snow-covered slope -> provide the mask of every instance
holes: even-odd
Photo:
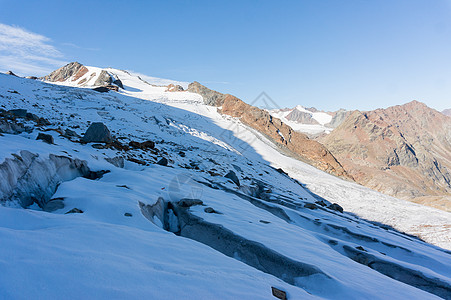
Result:
[[[21,108],[50,121],[50,126],[17,119],[33,129],[17,134],[0,135],[0,172],[6,162],[20,164],[24,150],[37,155],[35,160],[45,166],[51,154],[85,161],[92,172],[110,170],[99,179],[79,177],[59,184],[49,203],[64,203],[51,213],[34,204],[26,209],[9,200],[0,207],[0,294],[6,298],[109,298],[194,299],[271,299],[271,286],[285,291],[290,299],[326,298],[331,299],[420,299],[449,298],[451,291],[451,252],[399,232],[411,233],[444,248],[451,249],[451,218],[449,213],[388,197],[358,185],[341,180],[285,155],[262,135],[243,125],[236,119],[219,114],[216,108],[204,105],[199,95],[187,92],[165,92],[166,88],[153,86],[123,71],[108,70],[118,76],[125,88],[119,92],[99,93],[86,88],[67,87],[0,74],[0,107],[6,110]],[[91,143],[79,143],[77,137],[65,137],[59,134],[69,128],[80,135],[89,127],[89,122],[104,122],[123,146],[130,141],[155,141],[157,146],[153,150],[107,148]],[[36,139],[40,131],[53,135],[54,145]],[[120,157],[125,159],[124,168],[117,167],[106,161]],[[27,173],[29,183],[43,175],[31,171]],[[237,175],[239,185],[225,177],[231,170]],[[156,164],[163,157],[168,160],[168,167]],[[65,214],[76,208],[84,213]],[[345,210],[340,212],[333,202],[340,204]],[[371,221],[383,223],[388,226],[381,226]],[[5,185],[15,185],[13,179]]]

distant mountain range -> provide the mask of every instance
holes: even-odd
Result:
[[[345,121],[328,135],[319,139],[337,158],[347,171],[358,182],[371,188],[396,197],[410,200],[451,211],[451,118],[417,101],[413,101],[407,104],[366,112],[355,111],[347,117]]]
[[[451,212],[451,118],[444,116],[451,114],[451,110],[446,110],[441,113],[428,107],[424,104],[417,101],[413,101],[408,104],[366,112],[341,110],[334,112],[319,111],[315,108],[306,108],[299,105],[291,109],[279,109],[270,111],[272,115],[279,118],[295,130],[305,133],[323,144],[334,156],[347,172],[356,182],[389,195],[446,210]]]

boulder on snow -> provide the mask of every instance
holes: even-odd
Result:
[[[315,205],[317,204],[311,203],[305,203],[304,206],[306,208],[311,209],[313,210],[319,208]]]
[[[167,166],[168,164],[168,160],[164,157],[160,159],[157,163],[158,165]]]
[[[286,300],[287,298],[286,292],[277,288],[273,287],[271,287],[272,291],[272,295],[277,298],[282,300]]]
[[[120,168],[124,168],[125,164],[125,162],[124,158],[120,156],[116,156],[116,157],[109,158],[105,158],[105,160],[115,166]]]
[[[177,204],[181,207],[189,207],[197,205],[203,205],[203,201],[202,201],[199,199],[195,199],[183,198],[185,199],[181,199]]]
[[[54,140],[52,135],[41,133],[39,133],[36,139],[37,140],[41,140],[49,144],[54,144]]]
[[[152,149],[156,148],[155,147],[155,143],[153,141],[147,140],[149,141],[142,142],[130,141],[129,143],[129,147],[143,150]]]
[[[83,212],[82,210],[77,208],[74,208],[65,213],[66,214],[79,213],[83,213]]]
[[[237,186],[240,186],[240,182],[235,172],[231,170],[231,171],[228,172],[224,177],[229,179],[233,181]]]
[[[94,88],[93,89],[93,90],[99,92],[103,92],[101,93],[107,92],[111,90],[115,91],[119,91],[119,90],[118,86],[112,85],[104,85],[106,86],[102,86]]]
[[[113,138],[109,130],[106,125],[105,125],[101,122],[93,122],[89,127],[84,135],[82,139],[82,142],[88,143],[92,142],[96,142],[109,143],[113,142]]]
[[[68,129],[65,129],[63,136],[68,138],[75,137],[79,137],[79,136],[76,132],[72,130],[67,128]]]
[[[339,205],[335,203],[332,204],[328,206],[330,207],[327,208],[334,210],[334,211],[338,211],[342,213],[343,213],[343,208]]]

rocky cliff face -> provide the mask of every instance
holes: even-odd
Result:
[[[89,71],[88,70],[87,68],[81,64],[77,62],[72,62],[54,71],[50,74],[44,77],[43,79],[47,81],[56,82],[60,82],[65,81],[72,77],[73,75],[72,81],[76,81],[77,80]]]
[[[304,134],[295,131],[290,127],[285,124],[279,119],[272,116],[266,111],[247,104],[238,98],[228,94],[223,94],[209,89],[196,82],[189,84],[188,91],[200,94],[203,98],[206,105],[221,106],[220,112],[230,116],[239,118],[245,124],[257,130],[298,158],[314,166],[331,174],[351,179],[345,170],[330,152],[322,144],[310,139]]]
[[[285,117],[289,120],[295,121],[304,124],[320,124],[313,118],[312,114],[311,114],[294,109]]]
[[[324,125],[327,127],[334,128],[338,127],[341,123],[343,123],[348,116],[352,113],[352,111],[344,110],[345,109],[341,109],[339,110],[331,113],[333,117],[332,116],[332,120],[328,123]]]
[[[343,165],[356,181],[371,188],[396,197],[409,200],[422,197],[423,203],[428,204],[424,197],[443,197],[448,198],[451,194],[451,119],[419,102],[415,101],[403,105],[367,112],[354,111],[344,122],[327,136],[323,137],[322,141],[325,145]],[[451,205],[447,204],[442,209],[451,209]]]

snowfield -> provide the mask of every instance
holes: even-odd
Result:
[[[0,176],[3,189],[13,188],[19,167],[5,171],[6,163],[20,165],[25,153],[32,153],[36,164],[42,168],[51,163],[50,155],[85,161],[91,172],[103,174],[94,178],[80,176],[59,182],[48,203],[59,203],[51,210],[36,204],[23,208],[18,199],[4,200],[0,206],[0,299],[124,299],[272,299],[271,286],[284,291],[289,299],[451,299],[451,215],[446,212],[386,196],[356,184],[329,175],[284,154],[266,138],[234,118],[219,114],[216,108],[204,105],[200,95],[187,92],[166,92],[166,87],[152,85],[125,71],[105,69],[122,80],[125,91],[100,93],[85,87],[71,87],[69,82],[52,84],[0,74],[0,109],[23,109],[49,120],[51,125],[38,125],[24,121],[31,129],[21,134],[0,134]],[[92,122],[103,122],[121,143],[150,140],[156,143],[155,150],[121,150],[80,143],[79,138],[60,135],[67,128],[81,136]],[[22,180],[22,189],[43,189],[32,181],[41,182],[48,176],[30,168],[26,182]],[[39,133],[51,134],[55,144],[48,144],[36,139]],[[123,167],[109,163],[120,157],[125,160]],[[343,213],[330,206],[335,202],[345,209]],[[167,166],[156,164],[163,157],[169,161]],[[232,171],[238,180],[223,177]],[[89,71],[99,73],[99,69],[88,67]],[[67,213],[76,210],[83,213]]]

